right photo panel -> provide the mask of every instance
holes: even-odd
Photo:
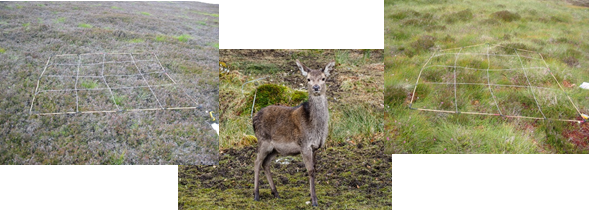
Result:
[[[384,122],[387,154],[520,154],[589,153],[588,99],[589,93],[588,50],[587,31],[589,31],[587,1],[427,1],[384,1],[384,22],[385,103]]]

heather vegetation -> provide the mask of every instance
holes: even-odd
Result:
[[[219,17],[207,14],[218,14],[218,5],[189,2],[180,3],[168,2],[102,2],[98,4],[90,2],[0,2],[0,90],[0,164],[218,164],[218,138],[216,132],[210,128],[211,119],[207,111],[217,112],[219,83],[217,71],[218,48],[209,45],[218,42]],[[183,90],[197,101],[192,104],[198,109],[186,110],[163,110],[139,112],[126,112],[138,104],[147,103],[151,93],[147,90],[133,98],[124,94],[126,90],[114,91],[113,97],[104,97],[109,91],[78,92],[79,103],[81,111],[90,107],[102,110],[113,109],[105,102],[111,99],[122,108],[113,113],[75,114],[44,116],[29,113],[37,82],[49,58],[64,54],[74,55],[90,53],[152,53],[156,54],[167,72],[179,84],[177,92]],[[69,85],[82,89],[96,89],[105,87],[102,81],[89,78],[75,82],[69,78],[58,79],[45,77],[49,85],[41,88],[62,89]],[[52,96],[35,102],[36,108],[48,110],[60,110],[77,101],[69,94],[57,92]],[[131,86],[127,79],[113,85]]]

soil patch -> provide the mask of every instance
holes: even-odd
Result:
[[[191,197],[198,197],[205,192],[214,194],[214,200],[204,203],[200,203],[199,207],[218,205],[227,208],[240,208],[263,207],[270,202],[277,204],[283,202],[287,203],[296,202],[294,206],[287,205],[287,208],[310,208],[304,202],[310,200],[308,188],[308,179],[305,167],[300,156],[293,157],[289,164],[280,164],[275,161],[282,156],[279,156],[274,160],[271,169],[274,181],[282,198],[276,199],[272,197],[265,175],[260,176],[260,195],[262,201],[258,202],[253,201],[253,167],[256,154],[256,146],[249,146],[238,149],[230,148],[221,151],[219,166],[179,166],[179,203],[179,209],[191,208]],[[342,144],[319,151],[316,164],[317,176],[316,187],[320,208],[331,208],[338,209],[347,208],[390,208],[391,204],[390,196],[391,188],[391,156],[385,154],[382,149],[384,145],[384,141],[375,141],[371,143]],[[225,197],[230,193],[233,197]],[[221,202],[231,200],[237,202]],[[352,207],[349,202],[354,203]],[[353,198],[347,197],[353,195]]]

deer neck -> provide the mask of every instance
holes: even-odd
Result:
[[[309,112],[311,121],[314,127],[316,127],[320,128],[326,126],[329,119],[329,117],[327,99],[325,95],[326,94],[322,94],[318,96],[309,95]]]

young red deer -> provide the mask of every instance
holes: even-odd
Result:
[[[313,206],[318,206],[315,190],[315,151],[324,145],[328,134],[328,125],[329,117],[325,83],[330,71],[335,67],[335,62],[330,62],[325,68],[318,70],[310,69],[302,64],[297,59],[296,63],[302,73],[307,79],[307,86],[309,98],[308,101],[296,107],[278,106],[269,106],[262,109],[253,117],[253,126],[255,134],[258,140],[258,152],[254,167],[255,175],[255,200],[259,202],[259,178],[260,166],[263,166],[267,178],[273,194],[278,199],[279,195],[273,182],[270,170],[270,163],[274,157],[278,154],[285,156],[302,155],[309,177],[311,198]]]

